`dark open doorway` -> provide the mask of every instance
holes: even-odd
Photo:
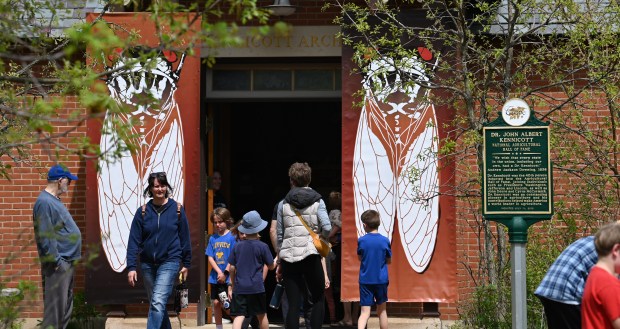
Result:
[[[289,189],[288,168],[293,162],[306,162],[312,167],[312,181],[310,185],[322,195],[325,201],[331,191],[341,191],[341,129],[342,125],[340,101],[296,101],[294,102],[255,102],[219,103],[210,105],[214,134],[213,147],[214,167],[220,171],[223,177],[222,190],[226,203],[234,218],[238,221],[247,211],[256,210],[267,221],[271,220],[274,207],[285,195]],[[270,297],[275,283],[271,271],[265,284],[267,296]],[[269,309],[268,317],[276,321],[281,320],[281,311]],[[262,240],[270,245],[268,227],[261,235]]]

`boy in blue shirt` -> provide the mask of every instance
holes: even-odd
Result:
[[[228,295],[228,285],[230,285],[230,279],[226,270],[228,263],[228,258],[235,244],[236,240],[229,230],[233,221],[229,210],[220,207],[215,209],[211,215],[211,220],[215,229],[215,233],[210,238],[205,252],[208,257],[208,261],[212,268],[208,281],[211,289],[210,297],[212,301],[216,329],[222,329],[222,313],[225,308],[221,303],[218,295],[223,292]]]
[[[273,257],[267,244],[259,240],[259,233],[268,225],[256,211],[250,211],[243,216],[242,222],[238,229],[241,239],[234,247],[228,261],[230,265],[230,273],[232,280],[232,300],[231,315],[235,316],[233,323],[233,329],[241,329],[245,317],[251,317],[255,315],[259,321],[260,329],[268,329],[269,325],[266,313],[266,298],[263,280],[263,269],[266,264],[269,270],[275,269]]]
[[[361,310],[358,322],[358,329],[365,329],[369,318],[372,306],[376,304],[376,310],[380,325],[380,329],[388,329],[388,319],[386,309],[386,302],[388,301],[387,292],[389,282],[387,265],[391,263],[392,254],[389,239],[379,233],[378,228],[381,222],[379,213],[374,210],[368,210],[361,214],[361,219],[366,234],[358,239],[358,245],[357,252],[360,263],[359,285]]]

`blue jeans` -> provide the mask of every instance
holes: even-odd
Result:
[[[145,263],[141,263],[141,268],[143,272],[144,284],[150,303],[147,324],[147,329],[172,329],[166,308],[167,302],[173,290],[174,282],[178,275],[180,268],[180,264],[178,260],[163,263],[158,265]]]

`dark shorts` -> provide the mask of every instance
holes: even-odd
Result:
[[[225,284],[209,284],[211,289],[210,295],[210,299],[212,300],[219,299],[218,294],[223,291],[228,292],[228,286]]]
[[[388,301],[387,293],[388,287],[388,283],[383,284],[359,284],[360,292],[360,306],[372,306],[382,304]]]
[[[256,315],[261,314],[265,314],[267,310],[266,305],[266,295],[263,291],[263,293],[253,294],[233,294],[231,310],[231,316],[240,316],[242,315],[247,317]]]

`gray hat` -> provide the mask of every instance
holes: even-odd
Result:
[[[258,212],[253,210],[243,215],[242,220],[242,224],[238,228],[239,232],[246,234],[252,234],[257,233],[261,231],[266,227],[268,223],[261,218]]]

